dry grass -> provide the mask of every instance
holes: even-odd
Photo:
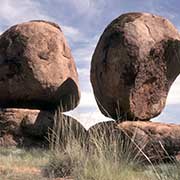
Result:
[[[154,166],[144,152],[139,148],[134,143],[133,139],[124,138],[120,135],[108,134],[108,136],[104,130],[108,127],[102,126],[101,125],[101,129],[96,130],[91,134],[89,134],[87,139],[87,134],[83,134],[79,126],[77,127],[79,131],[76,131],[76,125],[69,129],[69,124],[66,124],[66,120],[62,120],[60,113],[57,113],[57,119],[64,123],[60,125],[62,130],[63,127],[65,133],[68,126],[68,135],[64,134],[66,141],[66,147],[59,146],[59,142],[62,139],[53,139],[57,142],[51,142],[55,145],[54,150],[50,159],[49,163],[46,168],[46,175],[49,177],[63,177],[70,176],[77,180],[135,180],[179,180],[180,178],[180,171],[179,166],[177,163],[158,165],[160,166]],[[140,152],[145,157],[149,163],[143,166],[137,157]],[[75,134],[74,131],[79,132],[80,135]],[[58,135],[58,132],[54,133]]]
[[[62,119],[61,112],[57,113],[56,125],[60,127],[54,127],[54,133],[50,137],[51,144],[50,146],[51,150],[47,151],[41,149],[31,150],[26,150],[14,148],[6,149],[8,148],[0,148],[0,179],[11,180],[48,180],[58,178],[58,180],[61,178],[69,177],[75,180],[180,180],[180,169],[178,163],[164,164],[155,166],[149,162],[149,164],[142,166],[138,160],[137,153],[144,153],[137,147],[136,151],[132,146],[133,140],[129,141],[121,138],[121,136],[106,136],[104,129],[108,127],[102,127],[97,131],[93,131],[93,133],[88,135],[80,125],[80,124],[68,121],[66,119]],[[145,158],[149,161],[148,157]]]
[[[42,166],[46,164],[49,160],[49,153],[40,149],[32,150],[27,151],[27,150],[15,148],[2,148],[1,146],[0,153],[0,179],[11,180],[47,180],[41,174],[41,170]]]

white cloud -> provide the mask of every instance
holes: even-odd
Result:
[[[88,68],[77,68],[79,74],[84,77],[84,76],[89,77],[90,76],[90,72]]]
[[[69,2],[73,5],[77,12],[81,15],[85,14],[86,16],[86,18],[96,17],[101,14],[103,7],[105,3],[104,0],[97,0],[99,1],[95,0],[69,0]]]
[[[159,116],[156,117],[151,120],[158,122],[170,123],[174,123],[178,124],[180,114],[178,106],[179,108],[180,106],[180,76],[178,76],[172,85],[167,98],[166,105],[164,109]]]
[[[175,112],[174,113],[172,108],[171,112],[167,112],[166,108],[160,115],[152,119],[152,121],[156,122],[171,123],[180,123],[178,122],[179,120],[178,116]]]
[[[75,56],[76,61],[84,61],[82,62],[86,61],[87,64],[88,62],[90,66],[91,59],[97,43],[98,41],[99,36],[97,35],[92,38],[87,38],[87,36],[84,40],[83,38],[83,45],[78,48],[74,49],[73,52],[74,58]]]
[[[44,15],[42,11],[41,12],[40,4],[37,2],[30,0],[25,0],[21,1],[17,0],[1,0],[0,13],[0,18],[4,21],[9,25],[15,24],[21,22],[34,19],[50,19],[48,16]]]
[[[68,40],[72,43],[76,42],[81,41],[84,39],[85,39],[85,38],[84,34],[79,31],[80,30],[71,26],[69,26],[61,25],[62,30]]]
[[[81,122],[86,129],[88,129],[92,126],[100,122],[108,121],[112,121],[113,119],[105,117],[100,111],[95,111],[97,112],[82,113],[81,113],[79,117],[81,121]]]
[[[88,129],[92,126],[100,122],[107,121],[112,121],[113,119],[105,117],[100,111],[89,112],[85,113],[81,112],[81,113],[77,111],[71,112],[73,111],[71,111],[63,113],[72,117],[78,121],[87,129]]]
[[[81,45],[79,45],[79,47],[75,49],[73,49],[73,56],[74,56],[77,67],[78,72],[80,81],[81,89],[84,93],[84,91],[89,93],[93,94],[90,82],[90,67],[92,56],[93,53],[98,40],[98,36],[96,36],[90,39],[91,38],[88,38],[85,40],[88,42],[86,42]]]
[[[167,105],[174,104],[179,104],[180,107],[180,76],[178,76],[172,85],[168,95],[166,103]]]
[[[0,21],[4,23],[1,24],[11,26],[15,24],[31,20],[38,19],[49,20],[53,21],[57,23],[59,22],[59,19],[55,19],[51,17],[43,11],[41,4],[37,1],[29,0],[18,1],[20,0],[1,0],[0,13]],[[79,29],[72,26],[68,26],[64,24],[60,24],[61,27],[67,39],[72,43],[82,41],[80,42],[87,43],[87,45],[83,48],[77,48],[73,53],[77,60],[86,60],[90,61],[90,58],[95,45],[94,40],[95,39],[89,39],[82,33],[81,33]],[[72,0],[71,4],[72,3],[79,9],[83,8],[85,11],[91,4],[91,7],[94,3],[95,2],[88,0]]]
[[[55,19],[51,17],[43,11],[41,4],[37,1],[29,0],[22,0],[24,1],[16,0],[1,0],[0,11],[0,19],[2,23],[3,21],[5,25],[12,26],[12,25],[27,21],[39,19],[53,21],[57,23],[58,20]],[[75,41],[80,38],[82,39],[83,37],[79,30],[73,27],[60,24],[59,24],[68,40],[73,41],[71,40]]]
[[[81,98],[79,107],[81,108],[81,107],[85,108],[83,107],[96,107],[96,103],[93,92],[82,92],[81,94]]]
[[[80,104],[74,111],[68,112],[77,119],[81,121],[84,126],[88,127],[98,122],[108,120],[105,116],[104,117],[98,108],[96,103],[90,82],[90,64],[93,52],[98,41],[100,35],[97,35],[93,38],[88,37],[87,35],[82,33],[80,29],[76,28],[75,24],[72,26],[67,26],[65,20],[63,25],[61,19],[52,18],[43,10],[42,5],[40,1],[30,0],[22,0],[24,1],[16,0],[1,0],[0,11],[0,19],[1,23],[0,28],[0,32],[4,30],[3,28],[7,26],[11,26],[18,23],[35,19],[41,19],[53,21],[60,25],[65,35],[68,40],[75,48],[72,49],[72,53],[78,66],[78,70],[80,81],[82,93]],[[73,13],[77,13],[82,16],[85,16],[88,23],[95,22],[97,18],[101,15],[105,1],[103,0],[66,0],[75,8]],[[172,86],[167,99],[167,105],[180,104],[180,78],[179,76]],[[154,12],[163,15],[172,19],[174,18],[176,14],[170,12],[164,11],[162,8],[154,9]],[[163,116],[159,116],[158,120],[163,121],[167,115],[168,106],[165,110]],[[83,112],[85,108],[87,112]],[[92,29],[91,31],[94,31],[93,26]],[[170,118],[174,120],[173,117]],[[62,1],[58,1],[61,3]]]
[[[91,0],[71,0],[71,2],[76,9],[79,13],[84,13],[88,11],[91,5]]]

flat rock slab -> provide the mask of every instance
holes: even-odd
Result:
[[[153,164],[174,161],[180,159],[180,125],[160,123],[147,121],[147,122],[138,121],[136,122],[128,121],[120,123],[117,123],[113,121],[103,122],[97,124],[93,126],[88,130],[90,137],[92,136],[102,143],[105,143],[105,148],[106,145],[111,147],[118,148],[116,151],[120,153],[120,154],[125,160],[132,161],[142,164],[153,163]]]
[[[146,157],[144,156],[147,156],[151,162],[161,162],[174,160],[179,159],[180,149],[180,125],[173,124],[169,124],[153,122],[142,122],[138,121],[136,122],[132,122],[128,121],[130,122],[125,122],[118,124],[118,128],[123,132],[125,136],[131,139],[132,141],[133,146],[137,149],[137,151],[141,150],[142,152],[139,153],[139,157],[138,158],[143,160],[147,162],[148,161]]]
[[[165,105],[167,96],[170,88],[180,71],[180,36],[178,30],[165,18],[146,13],[127,13],[129,14],[124,14],[111,22],[107,27],[103,33],[98,43],[92,58],[91,67],[91,81],[93,88],[95,97],[100,110],[103,114],[116,120],[126,121],[127,120],[148,120],[160,114]]]
[[[48,110],[54,109],[59,105],[63,111],[67,111],[75,108],[79,102],[80,94],[78,76],[74,60],[72,56],[71,51],[62,32],[60,27],[54,23],[45,21],[37,20],[16,25],[10,28],[0,36],[0,107],[5,108],[22,108]]]

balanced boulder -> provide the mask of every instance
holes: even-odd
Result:
[[[62,107],[62,111],[67,111],[72,109],[77,106],[80,98],[80,94],[78,80],[78,76],[74,60],[69,47],[63,34],[59,26],[53,23],[44,21],[40,21],[33,21],[16,25],[4,32],[0,37],[0,107],[5,108],[24,108],[48,110],[54,109],[58,106]]]
[[[160,114],[165,105],[168,92],[173,82],[180,72],[180,35],[176,28],[167,20],[161,17],[146,13],[129,13],[122,15],[113,21],[105,30],[101,37],[93,55],[91,66],[91,81],[97,103],[101,111],[104,115],[120,121],[131,120],[148,120]]]

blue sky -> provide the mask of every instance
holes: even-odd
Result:
[[[80,104],[76,109],[68,113],[70,114],[78,119],[87,127],[96,122],[99,121],[107,120],[100,112],[96,104],[89,79],[90,65],[92,55],[99,38],[105,28],[113,19],[126,12],[148,12],[163,16],[167,18],[180,30],[180,0],[167,0],[169,1],[161,0],[22,0],[1,0],[0,11],[0,32],[4,31],[9,27],[15,24],[35,19],[51,20],[59,24],[61,27],[71,47],[73,56],[74,56],[78,70],[82,96]],[[180,77],[178,77],[172,87],[169,94],[166,107],[161,115],[154,120],[158,121],[177,123],[180,121],[179,117],[180,115]]]

